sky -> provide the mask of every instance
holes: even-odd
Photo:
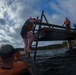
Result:
[[[49,23],[60,25],[62,25],[65,19],[65,17],[68,17],[71,22],[71,27],[73,27],[73,23],[76,23],[76,0],[0,0],[0,44],[10,44],[14,46],[15,47],[23,47],[23,41],[20,35],[21,28],[26,20],[31,16],[31,17],[35,17],[35,19],[38,15],[39,17],[40,18],[42,10],[44,10],[44,13]],[[57,42],[53,41],[55,42],[51,42],[43,43],[42,42],[38,45],[43,45],[41,44],[45,45],[51,43],[51,44],[56,43],[60,43],[56,41]]]

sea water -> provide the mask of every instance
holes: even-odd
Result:
[[[67,48],[60,48],[62,49],[58,49],[48,50],[37,50],[36,57],[39,58],[43,59],[44,58],[50,58],[59,56],[63,56],[68,50]],[[31,57],[35,57],[34,56],[35,51],[33,50],[30,54]],[[21,51],[22,55],[24,52],[25,51]]]

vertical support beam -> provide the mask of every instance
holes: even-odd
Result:
[[[68,40],[68,46],[70,50],[71,52],[73,48],[72,49],[72,45],[71,40]]]

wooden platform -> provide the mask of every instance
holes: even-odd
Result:
[[[76,37],[76,31],[73,30],[71,31],[59,29],[47,28],[42,28],[40,31],[40,35],[41,37],[37,40],[40,41],[47,41],[60,40],[74,40]]]

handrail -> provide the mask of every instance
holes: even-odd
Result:
[[[49,26],[61,28],[65,29],[67,28],[59,25],[53,24],[51,24],[47,23],[49,24],[45,23],[41,23],[41,25],[45,26]],[[70,30],[75,30],[72,28],[70,28]]]

